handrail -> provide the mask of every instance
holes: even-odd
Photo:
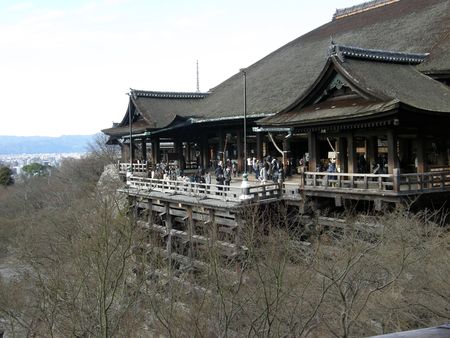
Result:
[[[350,190],[360,189],[370,191],[378,191],[393,190],[394,186],[394,175],[390,174],[374,174],[352,173],[345,173],[313,172],[305,172],[303,180],[301,182],[301,189],[322,188],[333,190],[341,189]]]
[[[422,173],[418,173],[400,174],[400,191],[409,191],[424,192],[435,191],[450,190],[450,170],[443,170],[439,171],[434,171]]]
[[[148,164],[146,163],[133,163],[132,166],[132,171],[136,173],[136,172],[143,173],[147,173],[148,171]],[[129,163],[119,163],[119,172],[123,173],[129,171],[130,167],[131,169],[131,164]]]
[[[240,196],[242,195],[242,191],[241,187],[224,185],[200,183],[181,180],[155,179],[132,175],[127,179],[127,183],[130,188],[134,188],[140,191],[155,191],[164,193],[170,195],[183,195],[201,198],[207,198],[216,200],[231,201],[240,201]],[[249,195],[254,199],[261,200],[280,196],[280,191],[278,183],[270,183],[250,186],[249,190]]]

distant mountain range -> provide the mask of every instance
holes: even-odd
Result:
[[[82,153],[88,151],[88,145],[94,141],[96,134],[92,135],[65,135],[58,137],[34,136],[0,136],[0,155],[17,154],[56,153]]]

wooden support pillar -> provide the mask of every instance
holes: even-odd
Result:
[[[224,160],[224,152],[223,154],[224,148],[224,134],[222,129],[221,128],[218,132],[218,143],[217,154],[217,158],[222,161]]]
[[[187,206],[187,223],[188,243],[188,256],[191,263],[192,263],[193,255],[193,248],[192,237],[194,233],[194,229],[193,212],[192,206]]]
[[[215,222],[215,212],[213,209],[209,209],[209,214],[210,238],[210,246],[213,247],[215,246],[215,243],[217,239],[217,225]]]
[[[338,152],[338,163],[339,171],[343,173],[347,173],[348,171],[348,166],[347,145],[347,139],[344,137],[339,137],[338,140],[337,150]]]
[[[367,160],[369,167],[371,173],[373,168],[376,166],[377,157],[378,157],[377,151],[378,153],[378,140],[377,136],[369,136],[367,139]]]
[[[241,172],[245,171],[244,170],[244,163],[245,159],[242,157],[244,157],[243,148],[243,142],[242,131],[239,127],[236,131],[237,154],[238,167],[238,171]]]
[[[209,152],[208,137],[206,133],[203,133],[200,140],[201,147],[200,145],[201,157],[201,164],[204,169],[208,168],[209,164]]]
[[[317,134],[314,132],[308,132],[308,143],[309,163],[309,171],[316,171],[317,166],[319,162],[319,146],[317,138]]]
[[[153,209],[152,204],[153,204],[151,199],[149,198],[147,202],[147,221],[150,227],[153,225]]]
[[[157,137],[152,140],[152,153],[154,164],[161,162],[161,157],[160,148],[159,137]]]
[[[130,158],[130,145],[126,143],[123,143],[121,146],[121,161],[124,162],[129,162]]]
[[[437,138],[438,152],[438,162],[437,164],[441,166],[447,166],[448,164],[448,158],[447,141],[445,137],[441,136]]]
[[[141,140],[141,157],[143,161],[147,161],[147,156],[146,139],[144,138],[142,139]]]
[[[263,141],[262,143],[263,134],[259,132],[257,133],[256,134],[256,155],[257,159],[261,160],[263,156]]]
[[[291,157],[291,140],[289,139],[284,138],[282,143],[283,147],[284,157],[283,155],[284,161],[283,166],[285,169],[286,171],[287,167],[287,163]]]
[[[169,267],[171,267],[171,263],[172,243],[172,236],[171,232],[172,228],[172,217],[170,214],[170,209],[169,202],[165,202],[165,217],[166,233],[167,237],[166,246],[166,250],[168,255],[169,261]]]
[[[424,137],[422,133],[417,134],[417,143],[416,158],[414,159],[417,173],[423,173],[426,171],[426,167],[424,149]]]
[[[177,139],[176,139],[172,142],[174,142],[174,150],[177,156],[177,159],[178,165],[180,169],[184,169],[184,160],[182,143]]]
[[[389,175],[394,173],[394,169],[398,169],[399,167],[398,161],[397,142],[397,138],[395,134],[394,130],[391,129],[387,131],[388,153],[388,171]]]
[[[136,147],[134,143],[136,141],[132,139],[130,140],[130,144],[131,158],[134,163],[136,159]],[[128,162],[130,162],[130,158],[129,157]]]
[[[358,162],[356,150],[356,144],[353,133],[347,136],[347,142],[348,162],[348,172],[351,173],[357,173]]]

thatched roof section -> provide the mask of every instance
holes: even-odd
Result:
[[[383,6],[375,7],[334,20],[298,38],[275,51],[247,68],[247,110],[249,115],[262,116],[271,115],[284,110],[301,97],[320,74],[328,59],[331,37],[335,44],[353,46],[366,49],[388,50],[401,52],[430,53],[424,62],[417,67],[423,72],[450,69],[449,47],[448,38],[450,30],[449,20],[450,0],[400,0],[386,2]],[[241,73],[237,73],[211,90],[208,94],[201,97],[186,97],[139,96],[131,101],[137,110],[149,124],[149,128],[162,128],[170,124],[176,116],[206,121],[227,118],[241,118],[243,114],[243,81]],[[365,72],[366,77],[376,76],[374,68],[360,69],[355,65],[355,72]],[[122,126],[127,123],[125,117]]]

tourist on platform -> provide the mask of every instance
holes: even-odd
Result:
[[[236,179],[237,175],[237,163],[234,159],[232,162],[232,171],[233,177],[235,177]]]
[[[229,187],[231,182],[232,170],[229,166],[227,166],[224,171],[224,184]],[[226,190],[230,190],[229,188],[225,188]]]
[[[205,193],[208,194],[209,192],[210,187],[211,183],[211,176],[209,172],[210,171],[206,171],[204,177],[205,185],[206,183],[205,189]]]
[[[335,160],[333,159],[329,159],[329,162],[327,170],[328,173],[335,173],[337,172]],[[333,176],[335,175],[331,176],[328,176],[328,178],[331,182],[331,185],[334,186],[336,182],[335,181],[337,180],[337,176]]]
[[[223,165],[222,161],[219,161],[217,166],[215,170],[216,181],[219,186],[217,187],[218,189],[217,195],[221,195],[222,193],[223,188],[222,185],[224,185],[224,181],[225,181]]]
[[[265,183],[268,179],[268,173],[269,165],[266,161],[262,166],[261,171],[260,169],[260,174],[259,179],[261,183]]]
[[[249,158],[247,158],[247,169],[248,173],[251,173],[252,171],[252,160],[249,156]]]
[[[260,166],[260,161],[258,160],[256,160],[253,166],[253,169],[255,173],[255,179],[258,180],[259,180],[261,167]]]

